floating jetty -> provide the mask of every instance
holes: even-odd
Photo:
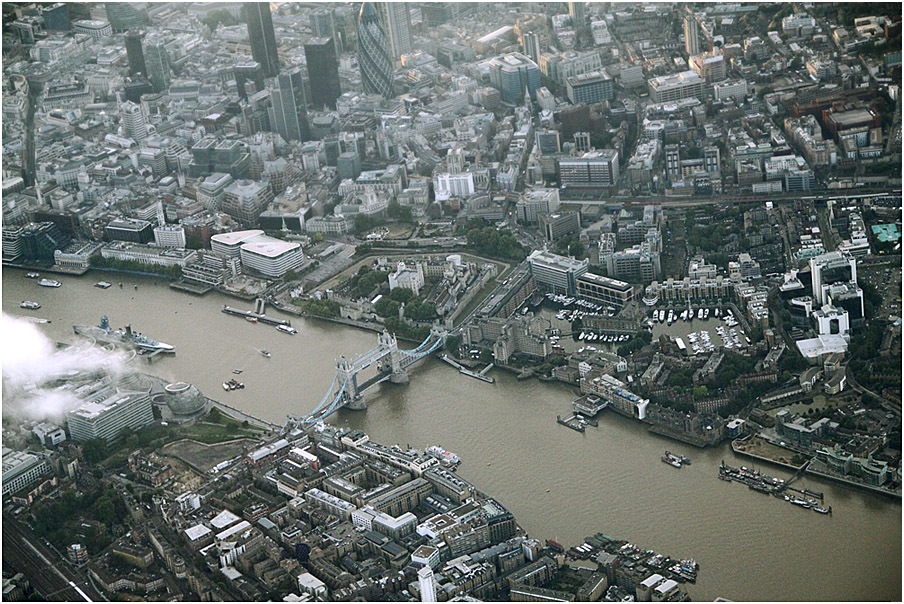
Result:
[[[558,423],[579,432],[584,432],[587,425],[598,427],[598,421],[593,418],[588,418],[576,413],[573,413],[563,418],[557,414],[557,423]]]
[[[821,505],[822,493],[807,489],[801,490],[789,486],[790,481],[786,481],[762,474],[757,470],[744,467],[734,468],[725,464],[723,459],[719,471],[719,478],[725,481],[746,484],[750,490],[766,494],[770,494],[789,503],[807,509],[811,509],[821,514],[832,514],[832,506],[825,507]],[[786,494],[787,490],[796,494]]]
[[[282,325],[291,326],[291,322],[287,320],[277,319],[253,312],[232,308],[228,306],[224,306],[222,312],[230,315],[242,317],[246,319],[254,319],[259,322],[276,326]]]
[[[487,372],[495,366],[492,362],[479,372],[475,372],[465,367],[447,355],[445,354],[441,354],[440,359],[458,369],[459,373],[489,383],[495,383],[495,378],[486,375]]]

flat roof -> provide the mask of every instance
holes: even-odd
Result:
[[[250,240],[264,235],[264,230],[253,229],[249,230],[237,231],[217,234],[211,236],[211,240],[226,245],[237,245]]]
[[[222,529],[227,527],[240,520],[240,517],[228,510],[224,510],[215,516],[211,521],[212,526],[217,529]]]
[[[628,283],[607,277],[601,276],[588,272],[578,277],[579,282],[581,280],[624,291],[630,291],[633,287]]]
[[[291,242],[285,242],[274,240],[272,241],[258,241],[246,243],[241,246],[242,251],[271,258],[275,258],[300,248],[300,244]]]
[[[246,520],[224,530],[216,535],[217,540],[224,540],[244,530],[251,528],[251,524]]]
[[[212,532],[210,528],[207,527],[202,524],[199,524],[188,528],[184,531],[186,535],[191,541],[195,541],[208,535]]]
[[[889,224],[873,225],[871,228],[873,232],[881,242],[897,241],[897,240],[901,239],[901,233],[896,223]]]

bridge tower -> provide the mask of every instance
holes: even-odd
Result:
[[[390,380],[392,383],[401,384],[408,383],[409,380],[407,372],[402,366],[402,356],[399,351],[396,337],[385,331],[378,336],[378,344],[381,349],[387,351],[390,362],[391,373]]]
[[[344,402],[343,406],[347,407],[354,410],[361,410],[366,409],[366,401],[358,389],[357,378],[357,374],[352,366],[343,355],[337,363],[337,368],[338,380],[343,386],[340,395]]]

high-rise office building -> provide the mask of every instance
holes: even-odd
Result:
[[[310,139],[301,69],[295,68],[278,75],[277,81],[278,87],[271,92],[271,126],[285,141],[304,141]]]
[[[689,57],[692,57],[700,53],[699,35],[697,22],[693,15],[687,15],[684,19],[684,25],[685,45],[686,51]]]
[[[379,94],[386,98],[394,98],[393,83],[393,67],[390,43],[381,23],[380,17],[373,3],[364,1],[360,10],[358,22],[358,57],[364,93]]]
[[[121,120],[125,136],[130,137],[140,144],[147,136],[146,120],[140,106],[132,101],[126,101],[120,108]]]
[[[277,46],[269,3],[261,2],[245,2],[243,5],[247,20],[248,31],[253,57],[260,65],[265,77],[274,77],[279,74],[279,66]]]
[[[539,64],[541,52],[539,34],[532,31],[522,34],[522,46],[524,54],[537,64]]]
[[[394,59],[399,59],[401,55],[411,52],[412,48],[410,13],[408,2],[382,2],[380,5],[385,31],[389,40],[392,55]]]
[[[568,2],[568,9],[572,22],[573,28],[578,29],[585,27],[585,6],[583,2]]]
[[[69,7],[66,3],[59,3],[41,5],[41,15],[44,21],[44,29],[47,31],[68,31],[72,29]]]
[[[314,38],[305,43],[304,48],[310,83],[312,106],[317,109],[327,106],[335,109],[337,99],[341,94],[338,66],[337,52],[333,38]]]
[[[523,54],[515,52],[497,57],[489,62],[491,84],[500,91],[503,103],[515,103],[521,94],[527,92],[532,98],[540,85],[540,70],[538,65]]]
[[[234,65],[233,72],[238,94],[241,99],[247,99],[249,92],[254,93],[264,89],[264,77],[259,63],[255,61],[247,61]],[[253,83],[253,90],[249,90],[249,84]]]
[[[86,402],[66,414],[72,441],[83,442],[96,438],[102,438],[108,442],[112,442],[122,436],[123,429],[137,430],[154,421],[151,398],[145,392],[121,392],[117,391],[103,400]]]
[[[140,32],[131,29],[125,36],[125,46],[127,54],[130,75],[134,77],[140,74],[146,76],[147,70],[142,45],[142,38]]]
[[[147,72],[147,76],[155,91],[161,92],[167,89],[171,83],[168,53],[163,43],[159,41],[146,41],[145,48],[144,59]]]
[[[115,2],[104,4],[107,18],[114,33],[118,33],[143,26],[148,25],[150,21],[146,5],[144,2]]]

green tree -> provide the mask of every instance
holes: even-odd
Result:
[[[92,464],[97,463],[106,459],[109,453],[106,440],[102,438],[94,438],[85,442],[82,448],[85,461]]]
[[[448,335],[445,341],[445,347],[447,351],[455,355],[457,355],[459,351],[462,341],[461,337],[457,335]]]
[[[390,292],[390,298],[395,301],[402,303],[407,303],[411,301],[415,296],[414,292],[406,288],[398,287]]]
[[[708,395],[708,387],[703,385],[693,387],[693,395],[696,400],[700,400],[705,399]]]
[[[581,259],[583,257],[585,250],[585,246],[582,242],[578,241],[573,241],[568,247],[568,251],[569,255],[577,259]]]
[[[412,222],[413,216],[411,208],[400,204],[395,200],[389,202],[387,209],[387,215],[391,218],[403,222]]]

